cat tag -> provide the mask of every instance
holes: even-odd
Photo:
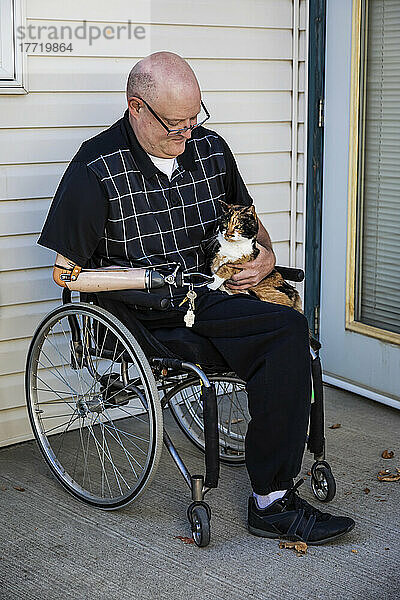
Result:
[[[216,290],[220,288],[221,286],[225,281],[226,280],[220,277],[216,274],[214,274],[214,279],[207,287],[211,290]]]
[[[194,324],[195,320],[195,316],[194,311],[190,308],[189,308],[184,317],[184,321],[186,326],[188,327],[192,327]]]

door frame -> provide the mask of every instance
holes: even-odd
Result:
[[[321,248],[322,226],[323,170],[324,114],[326,16],[326,0],[309,0],[309,36],[308,59],[307,154],[306,211],[305,236],[305,268],[304,311],[308,321],[310,329],[315,337],[319,339],[321,281]]]

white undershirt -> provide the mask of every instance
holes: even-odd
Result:
[[[171,179],[172,174],[176,166],[176,158],[162,158],[158,157],[148,154],[149,157],[157,168],[168,176],[169,179]]]

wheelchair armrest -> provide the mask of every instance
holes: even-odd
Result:
[[[305,275],[303,270],[298,268],[285,267],[281,266],[275,266],[276,271],[277,271],[281,274],[283,278],[287,280],[296,282],[300,282],[304,280]]]
[[[141,290],[125,290],[117,291],[99,292],[103,297],[107,297],[111,300],[116,300],[124,302],[131,305],[162,310],[168,309],[171,305],[170,299],[161,295],[161,289],[148,292]],[[284,279],[291,281],[299,282],[303,281],[305,275],[302,269],[278,266],[274,268],[281,274]],[[63,305],[71,302],[71,291],[67,288],[63,288],[62,296]]]
[[[105,299],[122,302],[133,307],[150,308],[160,310],[165,310],[171,306],[170,298],[163,296],[161,289],[157,289],[150,292],[143,290],[129,289],[131,290],[121,290],[97,292],[95,293],[80,292],[80,300],[88,302],[93,300],[96,295],[103,297]],[[64,288],[62,292],[62,298],[63,304],[71,303],[71,292],[68,288]]]

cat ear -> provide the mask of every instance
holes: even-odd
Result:
[[[249,206],[248,206],[241,208],[241,212],[244,213],[250,213],[254,215],[252,216],[256,216],[255,206],[253,205]]]
[[[219,200],[219,202],[221,205],[224,211],[228,211],[230,209],[230,205],[223,201],[224,200]]]

